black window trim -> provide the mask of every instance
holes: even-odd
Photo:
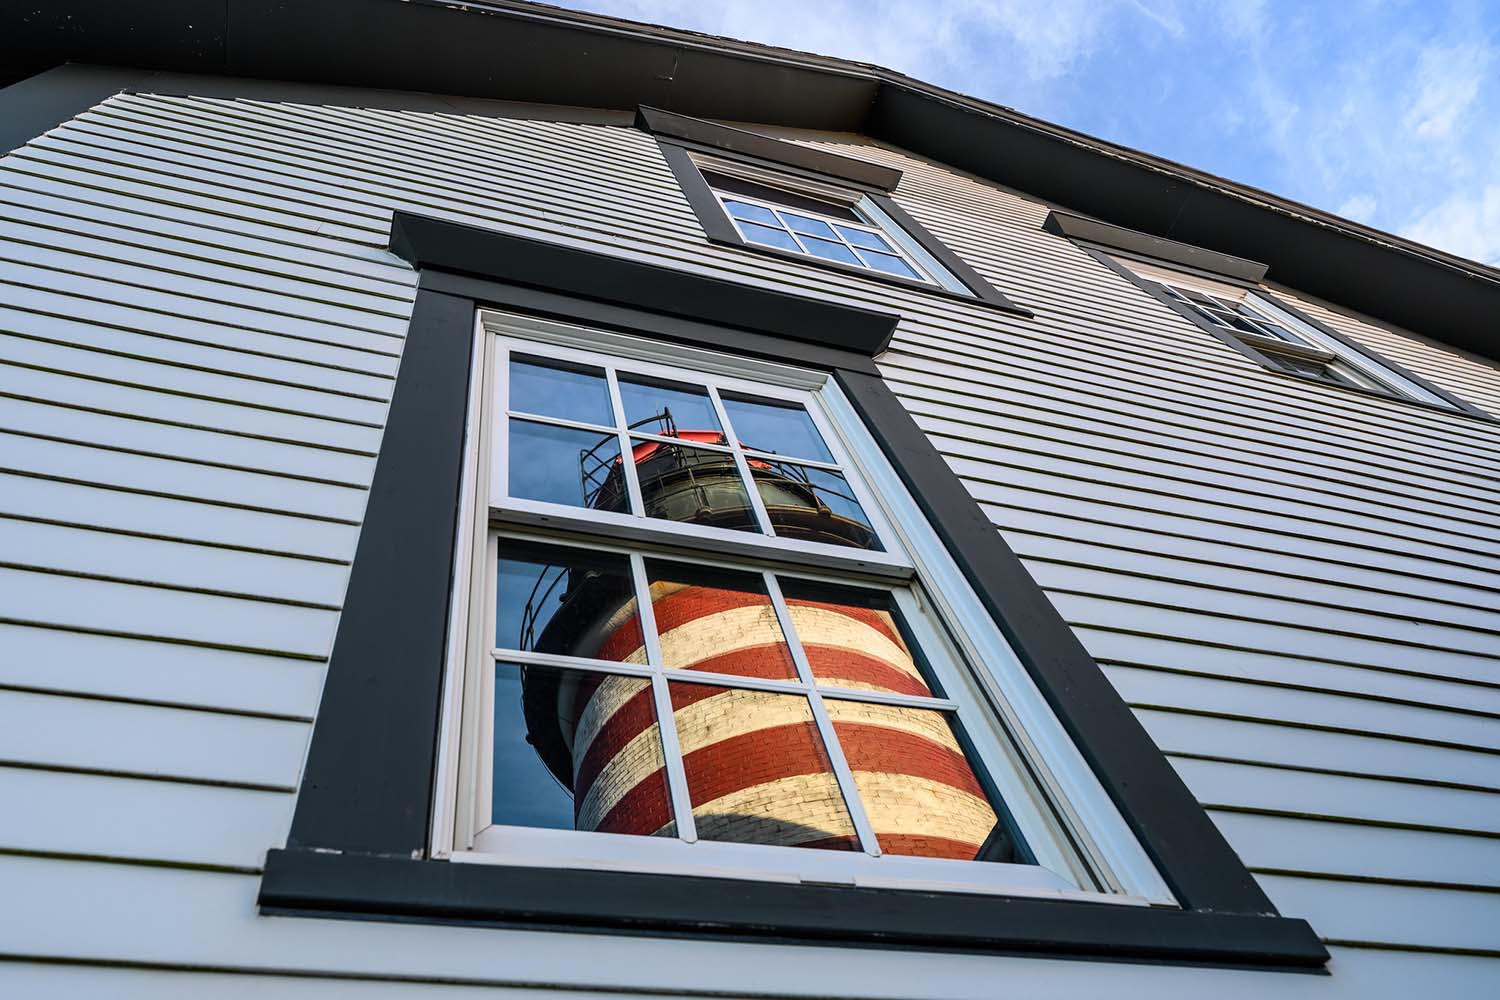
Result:
[[[1029,318],[1035,313],[1013,302],[932,234],[890,197],[901,172],[733,128],[643,107],[638,111],[636,126],[655,136],[662,155],[710,242],[873,280]],[[706,150],[723,161],[741,160],[798,176],[834,182],[863,194],[971,292],[967,295],[928,282],[746,241],[726,213],[690,152],[695,149]],[[850,165],[862,168],[876,167],[895,176],[877,182]]]
[[[1029,954],[1063,955],[1320,971],[1329,955],[1305,920],[1281,917],[1085,650],[872,364],[884,338],[868,338],[863,347],[819,345],[799,326],[797,339],[776,337],[776,324],[822,303],[759,288],[726,305],[711,279],[397,211],[390,246],[420,270],[419,289],[287,845],[268,854],[258,902],[265,913],[535,926]],[[781,357],[831,373],[853,404],[1184,906],[1180,909],[837,886],[746,882],[696,877],[464,864],[427,859],[475,316],[486,305],[538,313],[716,349],[754,353]],[[669,314],[644,308],[665,290],[683,291],[684,283],[710,283]],[[878,315],[856,310],[849,323],[870,327]]]
[[[1088,254],[1194,324],[1271,372],[1369,396],[1419,406],[1436,411],[1494,421],[1496,417],[1336,330],[1263,287],[1269,269],[1266,265],[1053,210],[1044,222],[1043,230],[1071,240]],[[1448,406],[1417,398],[1395,389],[1371,388],[1294,372],[1278,365],[1254,344],[1213,323],[1116,259],[1116,254],[1211,278],[1251,290],[1278,308],[1329,337],[1350,351],[1404,378],[1447,402]]]

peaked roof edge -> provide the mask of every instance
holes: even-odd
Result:
[[[641,104],[702,118],[862,133],[1113,225],[1270,265],[1270,278],[1366,315],[1489,357],[1500,357],[1500,333],[1488,318],[1500,314],[1500,270],[1202,171],[1092,137],[875,66],[512,0],[301,0],[230,0],[208,7],[195,0],[117,0],[104,15],[91,0],[59,0],[23,15],[0,49],[0,82],[10,82],[64,62],[381,89],[632,112]],[[30,103],[48,110],[26,116],[26,128],[88,96],[77,86],[69,98],[37,102],[33,85]]]

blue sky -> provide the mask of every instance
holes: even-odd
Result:
[[[1218,0],[605,0],[554,0],[564,6],[871,62],[1067,126],[1231,178],[1487,263],[1500,265],[1500,0]]]

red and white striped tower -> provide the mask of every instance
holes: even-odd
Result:
[[[702,839],[835,849],[858,849],[857,839],[805,697],[693,683],[673,683],[671,703],[699,835]],[[883,853],[973,860],[996,828],[997,817],[941,712],[829,698],[824,702]],[[556,700],[557,730],[535,743],[554,747],[548,763],[574,791],[577,829],[647,835],[671,832],[672,822],[650,684],[639,678],[580,674],[543,695]],[[665,662],[672,666],[740,676],[788,678],[793,671],[776,615],[765,596],[707,586],[656,583],[650,594]],[[817,680],[839,687],[917,695],[930,692],[889,614],[879,610],[791,598],[789,613]],[[640,622],[631,605],[598,610],[583,655],[644,664],[646,657]],[[692,471],[697,487],[713,472],[700,461]],[[827,509],[807,512],[822,519],[817,531],[829,531]]]

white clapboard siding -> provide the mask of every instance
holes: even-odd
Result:
[[[105,698],[311,720],[316,711],[323,680],[322,665],[297,658],[191,646],[186,644],[83,633],[62,629],[0,623],[0,687],[41,692],[94,695]]]
[[[1030,319],[708,242],[650,136],[626,127],[183,96],[118,95],[0,161],[0,589],[0,761],[52,811],[0,821],[0,849],[48,856],[0,858],[0,885],[40,902],[24,924],[5,928],[0,954],[84,964],[12,966],[32,992],[118,995],[441,996],[433,980],[478,989],[695,994],[731,983],[782,996],[995,997],[996,982],[1024,983],[1029,995],[1110,996],[1265,996],[1265,978],[1252,973],[977,956],[863,953],[855,983],[844,951],[255,916],[255,876],[182,867],[251,868],[284,838],[291,795],[316,707],[414,293],[414,274],[384,248],[395,208],[740,282],[902,314],[883,372],[1281,908],[1336,943],[1332,977],[1277,976],[1277,997],[1369,997],[1500,993],[1500,961],[1421,950],[1499,953],[1497,894],[1495,878],[1500,783],[1500,425],[1266,373],[1041,226],[1048,206],[857,137],[784,132],[797,141],[901,168],[902,206],[1036,316]],[[1496,366],[1283,291],[1312,315],[1479,405],[1500,403]],[[165,831],[157,813],[193,816]],[[84,963],[150,964],[127,972]]]
[[[55,853],[221,867],[253,871],[262,865],[267,846],[281,838],[290,819],[293,794],[284,792],[0,766],[0,795],[9,803],[25,803],[25,807],[0,810],[0,851]]]
[[[337,608],[342,600],[348,571],[345,563],[294,558],[132,536],[109,532],[0,517],[0,551],[9,565],[131,582],[145,582],[192,590],[256,597]]]
[[[287,789],[294,787],[308,724],[303,722],[131,703],[0,690],[0,762]]]
[[[1483,749],[1458,748],[1324,726],[1266,722],[1245,711],[1255,706],[1242,703],[1236,713],[1218,713],[1158,707],[1137,708],[1137,716],[1162,750],[1177,754],[1197,754],[1237,761],[1299,767],[1377,777],[1389,776],[1434,783],[1450,783],[1500,791],[1500,755]]]
[[[1500,891],[1500,839],[1443,832],[1326,821],[1310,816],[1289,817],[1210,810],[1210,815],[1245,863],[1254,870],[1265,873],[1292,872],[1334,873],[1351,879],[1405,880]]]
[[[210,543],[226,547],[347,562],[353,557],[358,527],[351,523],[242,508],[167,496],[151,484],[134,493],[128,485],[116,488],[50,479],[46,473],[35,474],[23,471],[20,475],[0,471],[0,514],[179,540]]]

